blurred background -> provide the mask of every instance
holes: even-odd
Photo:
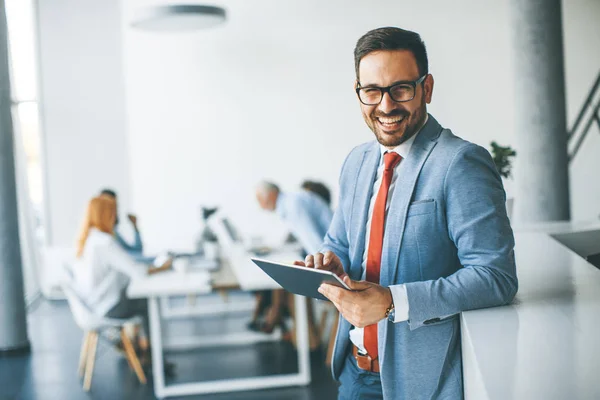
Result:
[[[13,80],[14,117],[25,153],[29,194],[46,244],[71,246],[87,199],[103,187],[115,187],[123,212],[136,210],[148,251],[191,247],[199,226],[199,206],[218,204],[227,209],[244,232],[270,235],[278,219],[260,211],[253,198],[256,181],[267,177],[291,189],[307,178],[320,179],[331,187],[336,201],[338,176],[344,158],[354,146],[372,139],[372,134],[362,120],[353,89],[354,78],[353,48],[359,36],[378,26],[398,26],[419,32],[427,45],[431,72],[435,79],[434,97],[428,111],[457,135],[488,148],[491,141],[515,147],[515,91],[509,2],[381,1],[376,3],[333,1],[220,1],[228,12],[227,22],[213,29],[194,32],[146,32],[130,27],[137,10],[167,1],[52,1],[6,0]],[[595,44],[600,35],[600,3],[595,0],[575,0],[563,2],[564,57],[568,126],[572,125],[598,75],[600,52]],[[600,213],[600,180],[595,178],[600,167],[597,155],[600,143],[595,124],[576,158],[569,164],[572,219],[597,218]],[[511,198],[514,183],[508,179],[506,190]],[[517,167],[526,168],[527,160],[517,159]]]
[[[194,252],[202,225],[202,207],[218,207],[226,213],[245,237],[261,237],[265,244],[276,243],[288,233],[278,217],[260,209],[255,198],[255,185],[264,178],[278,183],[283,190],[296,190],[306,178],[321,181],[331,189],[334,209],[337,203],[339,173],[346,155],[354,146],[373,139],[373,134],[363,122],[354,90],[353,48],[358,38],[373,27],[396,26],[419,32],[426,44],[435,85],[429,112],[455,134],[489,149],[492,141],[517,150],[512,177],[528,168],[530,160],[520,154],[518,120],[522,77],[514,65],[520,65],[514,45],[518,19],[511,16],[519,6],[517,1],[443,0],[406,1],[222,0],[210,4],[225,8],[227,21],[210,29],[180,32],[142,30],[131,26],[149,6],[193,3],[167,0],[4,0],[7,19],[16,172],[26,304],[31,304],[43,293],[49,298],[62,297],[54,286],[56,273],[44,264],[44,248],[72,249],[88,200],[106,186],[118,192],[120,215],[136,213],[144,240],[144,254],[156,254],[167,251]],[[597,220],[600,215],[600,126],[598,90],[592,91],[600,75],[600,0],[562,0],[562,29],[567,132],[571,132],[581,111],[597,106],[579,125],[590,125],[578,148],[581,128],[568,139],[570,220]],[[519,201],[514,177],[504,179],[507,197]],[[124,225],[124,237],[133,238],[133,230]]]

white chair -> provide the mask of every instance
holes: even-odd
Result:
[[[72,268],[75,261],[76,248],[70,247],[48,246],[42,249],[42,259],[40,275],[40,288],[42,293],[47,299],[56,300],[61,300],[65,298],[61,290],[62,283],[65,277],[64,273]]]
[[[141,321],[140,317],[135,317],[128,319],[122,319],[108,318],[96,315],[83,301],[73,286],[71,281],[66,281],[61,285],[76,323],[85,333],[81,349],[78,373],[81,377],[85,374],[83,387],[86,392],[90,390],[94,365],[99,332],[108,328],[118,328],[120,331],[120,336],[124,347],[126,358],[131,369],[134,370],[141,384],[146,384],[146,378],[133,346],[124,328],[124,324],[139,324]]]

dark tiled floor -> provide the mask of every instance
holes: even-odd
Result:
[[[75,324],[65,302],[58,301],[52,302],[43,301],[29,314],[29,334],[32,345],[32,354],[21,356],[0,357],[0,400],[46,400],[97,399],[118,400],[156,399],[153,395],[151,373],[147,371],[148,385],[140,385],[135,376],[129,369],[125,359],[112,349],[109,343],[101,340],[98,345],[98,351],[91,392],[87,394],[83,392],[80,380],[76,373],[82,334]],[[205,349],[192,351],[167,353],[165,358],[176,365],[177,375],[167,382],[187,382],[217,378],[229,378],[291,372],[296,370],[297,360],[295,351],[289,344],[276,342],[234,347]],[[330,376],[329,369],[324,366],[322,354],[314,354],[311,358],[312,382],[310,386],[199,396],[187,396],[173,399],[189,400],[196,399],[232,400],[243,399],[291,399],[335,399],[337,394],[337,386]],[[197,321],[178,320],[169,325],[169,331],[175,334],[243,329],[244,320],[243,316]]]

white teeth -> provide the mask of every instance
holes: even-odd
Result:
[[[378,117],[378,119],[381,123],[388,124],[393,124],[399,122],[404,118],[402,117],[388,118]]]

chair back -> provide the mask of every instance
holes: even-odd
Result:
[[[47,246],[42,249],[42,254],[39,274],[40,288],[45,297],[49,299],[61,300],[66,298],[61,290],[61,284],[64,277],[65,267],[70,266],[75,262],[75,249],[71,247],[67,247]]]
[[[64,294],[67,300],[72,314],[77,325],[84,331],[95,330],[102,325],[102,318],[97,316],[84,302],[76,290],[73,285],[73,280],[65,279],[61,286]]]

